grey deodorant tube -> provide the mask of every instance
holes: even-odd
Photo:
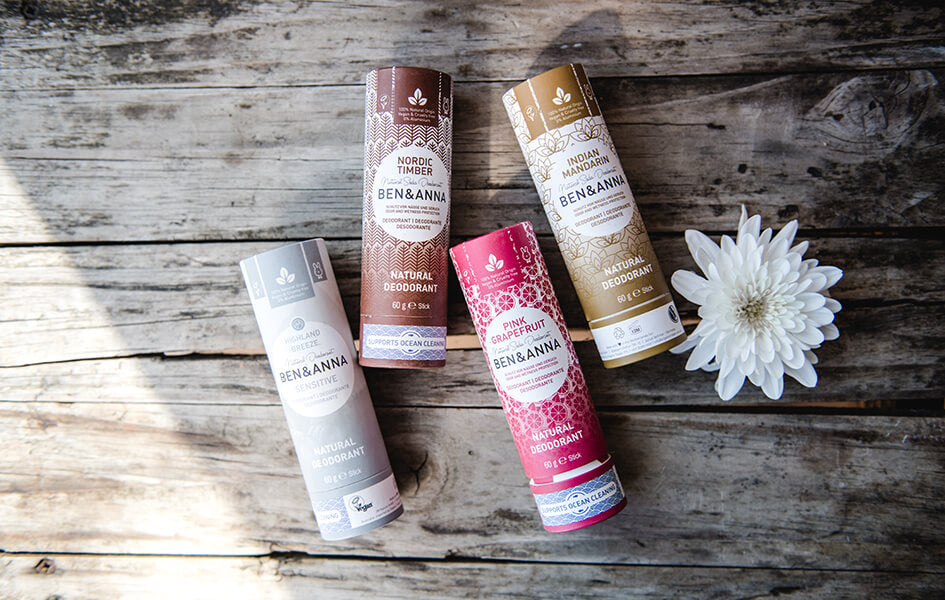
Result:
[[[321,535],[325,540],[338,540],[356,536],[393,521],[404,511],[366,383],[357,359],[351,332],[323,239],[314,239],[277,248],[240,261],[241,267]]]

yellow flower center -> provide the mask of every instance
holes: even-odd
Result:
[[[738,317],[747,322],[756,328],[765,320],[767,309],[767,304],[765,296],[752,296],[745,300],[737,309]]]

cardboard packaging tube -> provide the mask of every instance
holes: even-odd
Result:
[[[363,373],[357,362],[352,336],[323,239],[316,239],[280,247],[243,260],[240,264],[282,404],[321,536],[328,541],[355,537],[395,520],[404,510]]]
[[[600,522],[621,511],[627,501],[606,447],[606,443],[531,224],[524,222],[474,239],[451,248],[451,255],[511,430],[545,529],[555,532],[575,530]]]
[[[361,308],[360,325],[360,365],[393,368],[428,368],[445,366],[446,350],[447,294],[452,132],[452,81],[449,75],[433,70],[407,67],[390,67],[369,72],[366,86]]]
[[[579,64],[568,64],[537,75],[506,92],[502,98],[578,295],[605,368],[619,367],[658,354],[685,341],[686,335],[607,128],[583,67]]]

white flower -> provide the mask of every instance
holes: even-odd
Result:
[[[720,371],[714,388],[723,400],[730,400],[742,387],[746,377],[772,399],[780,398],[783,391],[783,374],[788,374],[809,389],[817,384],[817,374],[812,366],[818,362],[814,351],[826,340],[836,339],[840,334],[832,320],[842,306],[826,292],[844,275],[838,267],[818,266],[818,260],[802,258],[809,245],[806,241],[791,247],[798,227],[796,220],[789,223],[772,239],[772,229],[760,232],[761,220],[759,214],[749,218],[743,205],[736,242],[726,235],[721,238],[721,247],[700,231],[686,230],[685,237],[692,255],[705,277],[686,270],[675,271],[671,279],[676,291],[699,306],[701,321],[685,342],[672,349],[675,354],[693,349],[686,365],[686,370]]]

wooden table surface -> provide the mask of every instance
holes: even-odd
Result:
[[[374,1],[356,5],[329,2],[12,0],[0,6],[0,598],[20,600],[240,598],[465,597],[558,598],[933,598],[945,595],[945,242],[945,15],[939,2],[694,2],[492,3]],[[369,69],[394,64],[438,68],[456,77],[452,228],[454,243],[526,219],[536,225],[569,325],[586,341],[585,323],[499,96],[528,75],[571,61],[587,67],[666,274],[693,265],[682,236],[691,227],[717,235],[734,230],[742,204],[776,229],[797,218],[812,256],[846,271],[833,293],[845,306],[836,321],[842,336],[819,351],[819,386],[809,391],[790,379],[779,402],[747,387],[729,404],[716,398],[713,374],[684,372],[685,357],[666,354],[617,370],[604,370],[591,341],[576,345],[630,504],[619,516],[592,528],[561,535],[543,531],[458,286],[451,274],[448,365],[432,372],[369,371],[368,378],[407,512],[395,523],[352,540],[326,543],[319,537],[237,264],[239,259],[292,240],[325,237],[352,323],[358,316],[364,77]],[[692,304],[679,304],[689,325],[698,319]]]

